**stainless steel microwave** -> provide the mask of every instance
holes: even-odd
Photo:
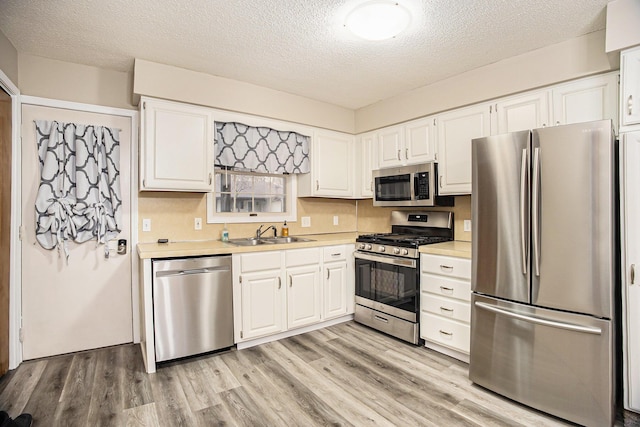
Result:
[[[437,163],[431,162],[422,164],[373,170],[374,189],[373,200],[373,206],[393,207],[434,206],[453,206],[453,197],[445,197],[437,195]]]

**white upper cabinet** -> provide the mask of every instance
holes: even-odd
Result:
[[[415,164],[436,160],[435,151],[436,146],[435,141],[435,117],[427,117],[422,119],[416,120],[409,122],[405,125],[405,139],[404,156],[406,164]]]
[[[141,190],[182,191],[206,192],[211,190],[214,149],[213,127],[214,123],[212,110],[187,104],[144,98],[141,103],[140,186]]]
[[[377,131],[359,135],[359,144],[360,151],[359,155],[360,161],[356,166],[360,166],[360,171],[359,194],[356,195],[363,198],[371,198],[373,195],[373,182],[372,171],[378,168],[377,155],[377,150],[378,136]],[[358,162],[357,157],[355,162]]]
[[[618,101],[618,78],[616,73],[582,79],[569,83],[556,86],[552,88],[553,98],[553,125],[561,125],[607,119],[613,119],[614,126],[617,130],[618,121],[617,117]]]
[[[433,116],[411,121],[401,125],[384,128],[378,132],[379,148],[379,165],[381,168],[398,166],[402,165],[422,163],[435,160],[435,120]]]
[[[400,165],[403,163],[402,152],[404,148],[404,131],[402,126],[392,126],[378,130],[378,142],[379,146],[378,153],[378,161],[380,168],[390,167]]]
[[[490,136],[490,104],[484,103],[438,115],[436,120],[438,132],[438,155],[439,193],[443,195],[471,194],[471,140],[475,138]]]
[[[520,131],[549,126],[550,122],[549,106],[550,98],[550,91],[546,90],[542,90],[517,96],[506,98],[496,103],[495,108],[495,114],[492,115],[492,134],[499,134]]]
[[[640,47],[636,47],[622,52],[620,68],[621,72],[620,103],[620,126],[627,126],[640,124]]]
[[[355,140],[353,135],[325,130],[315,130],[311,145],[311,172],[307,174],[301,174],[298,178],[298,196],[319,196],[343,198],[353,198],[355,194],[355,175],[354,171],[355,157]]]

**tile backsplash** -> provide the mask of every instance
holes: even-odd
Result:
[[[160,238],[166,238],[171,241],[196,240],[214,240],[219,239],[224,224],[207,224],[206,219],[206,195],[198,193],[166,192],[141,192],[138,199],[139,243],[155,242]],[[288,223],[290,235],[299,235],[344,232],[390,232],[390,211],[395,209],[373,207],[371,199],[359,200],[315,198],[297,198],[297,221]],[[450,210],[454,211],[455,228],[454,232],[456,240],[471,241],[471,232],[463,232],[463,221],[471,218],[471,196],[457,196],[453,208],[430,208],[425,210]],[[235,223],[226,225],[231,238],[252,236],[261,223]],[[142,232],[142,219],[151,219],[151,231]],[[202,218],[202,230],[194,230],[194,218]],[[301,227],[301,217],[310,217],[311,227]],[[265,223],[265,226],[275,225],[280,235],[282,223]],[[334,216],[338,216],[338,225],[334,225]]]

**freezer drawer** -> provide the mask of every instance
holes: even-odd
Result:
[[[614,418],[614,370],[612,325],[610,321],[587,316],[561,312],[508,302],[473,294],[472,299],[471,341],[469,377],[475,383],[522,403],[551,414],[587,426],[599,426],[612,425]]]
[[[233,346],[233,330],[231,256],[193,258],[153,261],[153,298],[154,328],[156,359],[159,362],[193,355]]]

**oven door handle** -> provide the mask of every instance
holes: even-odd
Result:
[[[415,259],[397,258],[366,253],[359,252],[355,252],[355,258],[360,259],[383,263],[384,264],[388,264],[412,268],[416,268],[417,264]]]

